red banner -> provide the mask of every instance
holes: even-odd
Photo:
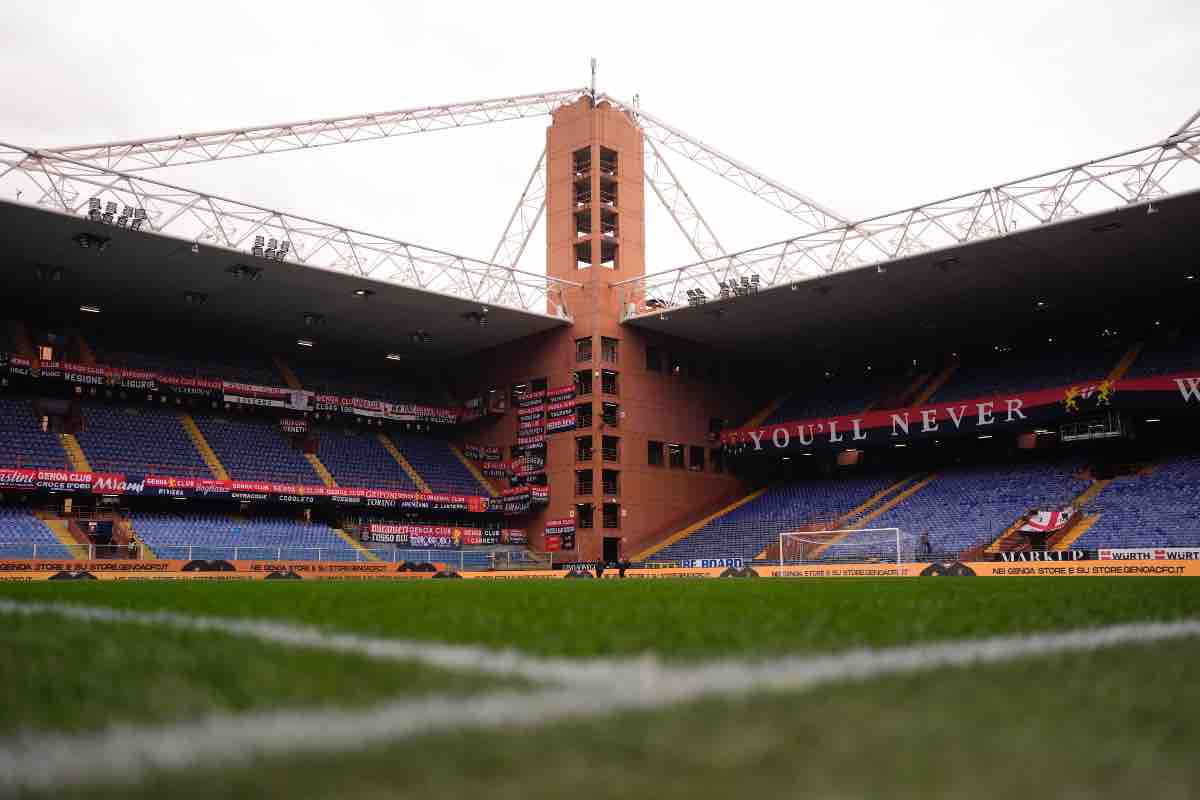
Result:
[[[1016,428],[1069,421],[1080,416],[1124,408],[1182,409],[1191,407],[1200,408],[1200,373],[1178,373],[1170,375],[1117,381],[1099,380],[1009,395],[991,396],[898,409],[874,410],[855,415],[808,419],[726,431],[720,437],[724,445],[756,451],[793,448],[828,447],[849,448],[921,437],[992,433],[1008,427]]]

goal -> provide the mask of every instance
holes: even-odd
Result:
[[[779,534],[779,566],[818,562],[827,563],[842,563],[875,562],[900,564],[915,561],[916,549],[914,539],[898,528],[865,528],[861,529],[811,530],[784,532]]]

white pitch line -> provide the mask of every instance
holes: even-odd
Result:
[[[833,683],[859,681],[938,668],[1000,663],[1025,658],[1200,636],[1200,620],[1140,623],[1070,631],[849,652],[816,657],[790,657],[760,661],[726,661],[696,665],[665,665],[656,661],[560,661],[579,664],[590,677],[581,682],[534,692],[502,691],[476,697],[437,696],[399,701],[363,710],[307,709],[211,716],[199,720],[160,726],[117,726],[93,733],[28,735],[0,741],[0,791],[41,790],[94,783],[134,783],[153,771],[243,764],[256,757],[359,751],[365,743],[375,744],[443,731],[545,723],[568,718],[579,719],[626,710],[650,710],[712,696],[739,695],[768,690],[802,690]],[[278,627],[248,627],[239,621],[207,619],[202,629],[253,635],[268,631],[273,642],[281,642]],[[149,620],[151,615],[74,607],[75,618]],[[608,685],[592,681],[591,666],[600,663],[626,665]],[[386,641],[322,634],[340,651],[353,642]],[[391,658],[374,646],[356,652]],[[319,639],[306,639],[298,645],[320,647]],[[170,614],[167,625],[188,618]],[[0,612],[16,604],[1,603]]]
[[[136,611],[58,603],[22,602],[0,599],[0,614],[53,615],[78,621],[163,626],[199,633],[212,632],[254,639],[266,643],[360,655],[369,658],[412,662],[454,671],[467,671],[543,683],[611,686],[616,681],[636,680],[641,671],[657,669],[659,661],[653,656],[617,660],[546,658],[528,655],[512,649],[499,650],[467,645],[455,645],[424,641],[380,638],[326,631],[318,628],[275,621],[195,616],[166,611]]]

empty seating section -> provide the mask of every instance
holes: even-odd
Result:
[[[916,541],[925,530],[929,532],[934,555],[952,555],[992,540],[1030,509],[1053,509],[1067,505],[1090,484],[1089,480],[1073,477],[1083,467],[1079,461],[1060,461],[960,467],[940,472],[932,481],[888,511],[871,520],[869,527],[880,528],[897,527]],[[837,556],[837,551],[830,547],[830,556]]]
[[[653,555],[655,561],[701,558],[738,557],[750,560],[778,540],[780,533],[792,531],[819,520],[831,520],[846,514],[875,494],[899,480],[896,475],[876,475],[862,477],[794,482],[772,488],[753,500],[710,522],[698,531]]]
[[[1200,547],[1200,519],[1197,514],[1200,504],[1200,456],[1190,455],[1173,458],[1157,465],[1150,474],[1119,477],[1101,491],[1087,508],[1088,513],[1100,512],[1100,518],[1071,547],[1078,548]]]
[[[492,549],[435,550],[419,549],[374,543],[364,544],[380,561],[392,562],[429,563],[442,563],[455,568],[476,569],[487,569],[493,566]]]
[[[306,524],[298,521],[268,518],[241,519],[222,515],[191,515],[184,517],[166,514],[137,514],[133,518],[134,530],[159,559],[229,559],[353,561],[366,558],[361,552],[353,548],[330,528],[320,524]]]
[[[134,474],[150,474],[214,478],[175,413],[151,408],[138,408],[85,404],[82,408],[84,425],[77,438],[94,471]]]
[[[811,385],[799,389],[789,396],[763,423],[767,425],[818,417],[833,416],[860,413],[875,400],[884,387],[884,383],[869,376],[858,378],[815,379]]]
[[[248,356],[240,357],[231,353],[218,356],[150,353],[121,350],[96,350],[96,356],[98,363],[135,370],[159,372],[178,376],[232,381],[271,386],[285,386],[284,381],[267,360]]]
[[[1127,377],[1147,377],[1185,371],[1200,370],[1200,334],[1187,334],[1178,337],[1174,337],[1148,342],[1127,373]]]
[[[73,557],[54,534],[41,520],[22,509],[0,507],[0,558],[27,558],[68,559]]]
[[[58,469],[69,469],[69,462],[60,442],[58,435],[41,431],[31,401],[24,399],[0,398],[0,466],[11,467]]]
[[[267,481],[316,485],[321,483],[320,478],[301,452],[293,447],[276,426],[270,423],[203,417],[195,417],[197,425],[232,479]]]
[[[318,433],[319,441],[317,455],[339,485],[358,488],[375,488],[414,491],[418,489],[408,474],[385,448],[374,432],[358,433],[323,429]]]
[[[1016,356],[998,359],[987,363],[964,362],[931,398],[934,403],[971,399],[977,397],[1017,393],[1056,387],[1087,380],[1103,380],[1117,364],[1126,349],[1096,347],[1073,350],[1059,349],[1034,356]]]
[[[391,438],[410,464],[435,493],[461,494],[478,496],[487,494],[486,488],[479,482],[452,451],[446,441],[426,436],[392,434]]]
[[[388,401],[395,403],[429,403],[433,401],[412,382],[395,375],[382,375],[365,370],[348,369],[344,366],[308,363],[294,359],[288,364],[294,371],[305,389],[321,394],[332,394]]]

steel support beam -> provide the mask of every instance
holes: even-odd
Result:
[[[546,201],[546,151],[544,147],[542,152],[490,260],[494,263],[512,267],[516,267],[540,218],[544,212]]]
[[[645,179],[702,261],[726,255],[725,250],[681,183],[674,171],[666,161],[653,140],[645,137]]]
[[[435,130],[473,126],[548,114],[561,105],[572,102],[587,93],[587,89],[565,89],[546,92],[406,109],[142,139],[52,148],[46,151],[77,161],[95,164],[111,170],[130,172],[173,166],[387,138]]]
[[[122,224],[117,217],[98,221],[130,227],[138,209],[144,212],[141,231],[167,236],[198,245],[223,248],[240,253],[250,266],[260,262],[254,251],[256,237],[289,244],[285,255],[275,257],[312,268],[342,272],[407,287],[535,313],[567,316],[561,290],[579,284],[341,226],[289,214],[69,159],[58,155],[0,142],[0,196],[33,205],[32,198],[41,197],[39,204],[62,213],[88,218],[90,200],[96,198],[104,208],[111,202],[126,221]]]
[[[633,305],[632,315],[661,312],[664,308],[686,305],[686,290],[701,288],[711,297],[732,274],[758,274],[762,289],[797,282],[860,266],[879,265],[932,249],[949,249],[966,243],[993,238],[1070,218],[1148,202],[1165,195],[1200,189],[1200,129],[1168,139],[1114,155],[884,215],[834,227],[729,255],[655,273],[613,284],[622,289],[627,309]]]
[[[654,142],[683,156],[796,218],[809,231],[825,230],[846,222],[845,218],[797,191],[712,147],[650,114],[637,106],[603,94],[603,99],[627,112],[641,127],[646,137]]]

